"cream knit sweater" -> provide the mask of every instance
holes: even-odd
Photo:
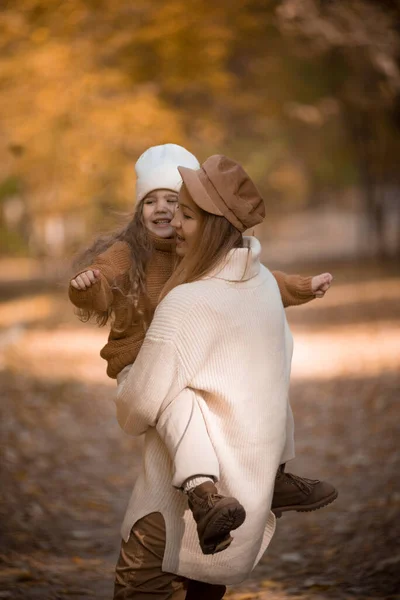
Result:
[[[152,512],[161,512],[165,519],[167,540],[162,570],[210,583],[234,584],[244,580],[256,565],[269,543],[275,529],[275,519],[270,509],[276,472],[279,464],[293,453],[293,429],[288,394],[292,349],[292,338],[286,319],[276,280],[259,261],[260,243],[254,238],[249,238],[250,250],[243,248],[231,251],[223,267],[208,277],[197,282],[178,286],[160,303],[135,363],[119,385],[116,402],[118,422],[126,432],[133,435],[145,434],[142,469],[136,482],[122,527],[122,536],[127,541],[132,526],[138,519]],[[224,552],[211,556],[203,555],[199,546],[194,519],[187,507],[187,498],[171,486],[173,468],[169,454],[155,427],[164,420],[170,405],[178,400],[200,408],[219,464],[221,493],[236,497],[245,507],[247,514],[246,522],[234,533],[234,542]]]

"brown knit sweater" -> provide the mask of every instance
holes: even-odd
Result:
[[[112,307],[114,315],[114,320],[107,343],[100,352],[101,357],[107,361],[107,375],[114,379],[122,369],[135,361],[145,337],[145,326],[135,323],[121,333],[118,330],[126,317],[126,297],[129,287],[128,274],[132,264],[129,245],[125,242],[116,242],[103,253],[98,256],[93,264],[80,271],[74,277],[85,271],[98,269],[101,275],[99,281],[86,290],[78,290],[69,285],[69,297],[72,303],[78,308],[105,311]],[[149,262],[146,273],[146,287],[152,309],[156,308],[161,290],[173,272],[175,261],[175,239],[164,239],[153,237],[154,250]],[[306,303],[315,297],[311,288],[311,277],[304,277],[297,275],[288,275],[279,271],[272,271],[278,284],[284,307]],[[143,310],[144,306],[143,300],[139,300],[138,308]]]

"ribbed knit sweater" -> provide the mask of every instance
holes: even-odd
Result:
[[[135,363],[119,386],[116,403],[118,420],[122,428],[130,435],[145,435],[142,469],[137,479],[122,528],[123,539],[127,540],[134,523],[146,514],[159,511],[163,514],[166,524],[166,546],[162,570],[210,583],[233,584],[244,580],[256,565],[269,543],[275,529],[275,519],[270,509],[276,472],[287,444],[289,413],[288,391],[292,350],[292,340],[276,281],[272,275],[259,261],[260,245],[255,238],[251,238],[251,262],[246,248],[231,250],[224,266],[207,278],[174,288],[159,305]],[[198,542],[195,523],[188,508],[186,497],[171,486],[173,467],[169,454],[155,427],[170,405],[182,395],[189,406],[194,399],[200,407],[220,468],[219,490],[223,494],[236,497],[243,505],[247,514],[244,524],[234,532],[234,542],[224,552],[211,556],[203,555]]]
[[[77,273],[75,277],[84,271],[98,269],[101,273],[99,281],[86,290],[78,290],[69,285],[69,298],[77,308],[106,311],[112,307],[114,314],[114,324],[111,328],[107,344],[102,349],[99,355],[107,361],[107,374],[114,379],[124,367],[134,362],[145,337],[145,330],[142,323],[134,323],[122,333],[118,330],[126,315],[127,297],[129,290],[128,274],[133,265],[129,245],[125,242],[117,242],[97,257],[94,263]],[[146,286],[149,300],[153,309],[157,306],[160,293],[173,271],[175,263],[175,239],[162,239],[155,236],[150,236],[154,246],[154,250],[146,270]],[[279,271],[272,272],[278,284],[284,307],[304,304],[315,297],[311,288],[311,277],[302,277],[298,275],[288,275]],[[143,299],[139,299],[138,309],[143,309]]]

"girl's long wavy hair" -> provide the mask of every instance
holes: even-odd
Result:
[[[137,207],[132,217],[127,225],[109,234],[103,235],[94,240],[90,247],[82,251],[74,260],[73,265],[76,270],[82,270],[92,264],[97,257],[118,241],[126,242],[129,246],[132,260],[132,265],[128,274],[128,290],[122,290],[121,281],[115,280],[112,285],[115,294],[125,295],[126,301],[126,313],[122,323],[113,323],[113,328],[119,332],[123,332],[133,323],[142,321],[145,329],[151,319],[152,311],[146,288],[146,270],[152,251],[152,243],[143,220],[143,200]],[[99,326],[103,326],[115,317],[113,304],[107,311],[98,311],[91,309],[78,309],[78,316],[83,321],[95,320]],[[140,298],[145,309],[137,307]]]
[[[175,287],[184,283],[188,283],[196,281],[205,276],[220,265],[223,262],[230,250],[236,248],[243,247],[243,238],[241,233],[224,217],[211,214],[204,211],[199,208],[200,214],[200,224],[195,243],[192,250],[183,258],[164,287],[160,295],[160,301]]]

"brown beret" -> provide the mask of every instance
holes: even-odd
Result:
[[[216,215],[223,216],[235,227],[242,232],[262,222],[265,216],[265,209],[264,202],[255,185],[241,165],[235,161],[223,155],[213,155],[206,160],[197,171],[186,167],[178,167],[184,183],[194,202],[204,211]]]

